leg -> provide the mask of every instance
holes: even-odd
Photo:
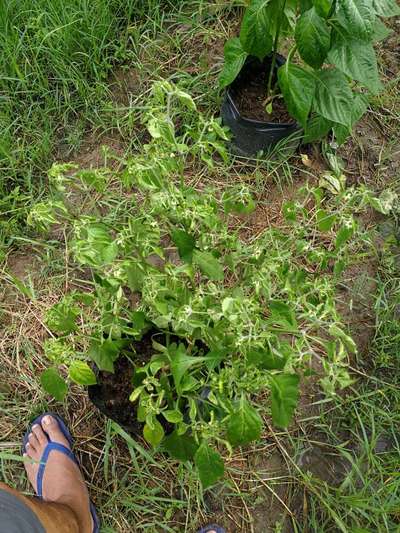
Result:
[[[68,507],[60,503],[50,503],[42,501],[37,498],[26,497],[15,490],[9,487],[5,483],[0,483],[0,491],[4,491],[6,492],[30,509],[35,515],[46,532],[47,533],[79,533],[79,527],[77,519],[72,510]],[[0,523],[2,522],[0,513]]]

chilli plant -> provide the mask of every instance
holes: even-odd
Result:
[[[356,123],[366,111],[368,102],[368,93],[377,94],[381,88],[374,43],[387,37],[391,32],[381,19],[400,14],[400,9],[395,0],[250,0],[245,10],[239,36],[227,40],[224,51],[225,63],[220,76],[220,87],[226,87],[236,78],[249,55],[262,60],[269,56],[266,90],[266,103],[271,106],[275,97],[282,96],[289,112],[305,131],[305,137],[310,141],[323,137],[332,129],[338,143],[343,143]],[[276,59],[284,38],[289,46],[286,63],[279,68],[276,77]]]
[[[348,336],[335,307],[335,284],[351,254],[356,252],[355,238],[359,231],[352,213],[366,202],[367,193],[344,189],[335,177],[316,188],[305,187],[299,200],[284,203],[282,211],[285,222],[281,229],[268,226],[257,238],[245,239],[240,225],[232,226],[232,213],[244,217],[256,208],[250,189],[240,184],[219,193],[215,189],[198,191],[183,182],[186,162],[192,169],[215,165],[215,152],[224,157],[225,132],[218,122],[202,117],[189,95],[164,82],[155,84],[146,122],[152,141],[127,161],[122,172],[105,169],[82,171],[71,165],[54,165],[49,174],[53,197],[34,206],[28,221],[45,231],[53,224],[62,224],[69,238],[68,246],[77,267],[93,273],[86,291],[71,291],[48,311],[45,320],[53,335],[43,347],[51,366],[41,376],[43,387],[60,401],[65,397],[68,380],[85,386],[97,383],[93,365],[103,371],[114,372],[116,359],[127,356],[134,369],[130,395],[132,409],[143,426],[143,438],[153,446],[184,462],[193,460],[204,488],[213,484],[225,471],[220,452],[261,438],[263,427],[262,415],[271,416],[274,425],[285,428],[290,424],[298,401],[300,380],[314,375],[328,394],[351,383],[347,370],[348,353],[356,350],[353,340]],[[146,361],[136,346],[150,335],[152,344]],[[87,198],[85,214],[76,201],[77,193]]]

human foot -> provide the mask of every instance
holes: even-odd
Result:
[[[81,533],[91,533],[93,529],[93,521],[90,510],[90,504],[88,492],[81,472],[77,464],[68,456],[57,450],[52,450],[48,457],[43,477],[42,490],[42,497],[44,501],[67,505],[75,514],[80,526]],[[35,462],[26,462],[25,466],[28,477],[36,493],[38,492],[37,481],[41,458],[49,441],[63,445],[66,449],[70,449],[70,445],[62,432],[56,419],[47,414],[39,423],[33,426],[29,435],[24,457],[31,459]]]

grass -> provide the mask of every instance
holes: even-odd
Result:
[[[386,240],[374,251],[374,329],[366,352],[353,364],[357,380],[345,393],[326,399],[306,390],[304,407],[290,432],[278,432],[271,426],[260,442],[229,457],[225,482],[202,494],[195,472],[153,453],[141,442],[134,441],[116,425],[97,416],[82,390],[75,386],[63,405],[50,402],[39,385],[39,374],[45,366],[43,343],[49,334],[43,323],[44,312],[65,292],[74,287],[87,287],[85,279],[75,279],[63,235],[51,235],[46,242],[25,228],[26,214],[33,200],[46,196],[46,170],[60,153],[65,160],[78,155],[88,136],[116,139],[124,151],[135,150],[146,137],[137,120],[148,107],[148,92],[153,79],[170,78],[192,93],[203,111],[215,111],[219,96],[215,79],[220,66],[223,40],[237,28],[236,8],[227,2],[155,2],[70,0],[66,6],[57,1],[6,0],[0,19],[0,41],[3,52],[0,61],[1,124],[0,155],[0,226],[2,323],[0,385],[0,457],[1,479],[23,490],[29,490],[21,463],[10,457],[19,455],[20,439],[32,415],[49,408],[59,410],[71,426],[93,498],[100,507],[105,532],[155,531],[192,531],[208,521],[222,521],[230,530],[255,533],[296,531],[301,532],[391,533],[400,530],[400,493],[398,469],[400,446],[398,435],[400,395],[399,372],[400,320],[399,222],[395,217],[367,222],[373,232],[378,224]],[[291,200],[304,178],[316,183],[324,166],[321,157],[310,151],[314,168],[304,167],[300,157],[278,157],[256,163],[240,159],[213,171],[193,168],[187,179],[197,187],[214,182],[223,187],[242,182],[250,184],[259,206],[254,218],[240,222],[250,235],[269,224],[281,224],[281,194]],[[380,145],[370,165],[366,162],[370,145],[350,140],[340,154],[348,158],[349,175],[358,179],[357,168],[369,169],[363,179],[379,190],[399,187],[394,176],[400,118],[397,81],[375,100],[367,120],[367,141]],[[134,71],[129,92],[122,90]],[[87,199],[96,206],[98,196]],[[123,211],[125,203],[115,207]]]

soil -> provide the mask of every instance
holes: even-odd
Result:
[[[283,98],[280,96],[275,97],[272,102],[272,113],[266,112],[266,89],[268,81],[267,71],[255,73],[248,83],[248,84],[238,87],[235,96],[235,102],[241,115],[246,118],[265,122],[284,123],[294,123],[294,120],[287,111]]]
[[[132,382],[134,374],[134,367],[131,361],[125,356],[122,356],[114,362],[114,373],[103,371],[97,371],[98,384],[88,387],[89,398],[98,409],[107,417],[113,420],[123,427],[126,431],[134,436],[141,436],[143,428],[143,423],[138,422],[136,405],[129,400],[129,397],[132,392],[133,388]],[[155,332],[152,330],[139,341],[135,341],[132,346],[133,350],[132,357],[139,364],[146,364],[154,353],[154,349],[152,345],[152,338]],[[161,417],[160,422],[164,427],[167,432],[173,428]],[[158,342],[162,343],[163,340],[161,336]]]

